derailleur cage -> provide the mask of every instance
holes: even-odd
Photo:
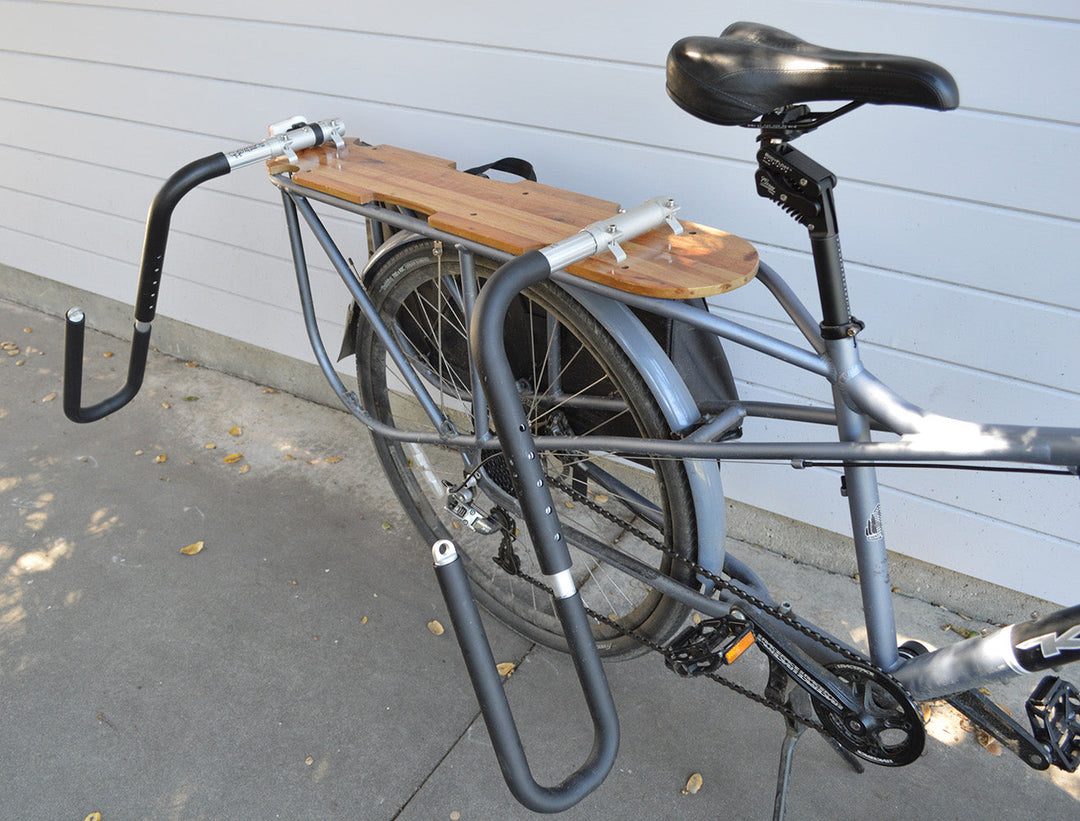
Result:
[[[497,506],[490,513],[490,520],[498,522],[502,535],[497,555],[492,559],[499,568],[512,575],[520,574],[521,561],[513,546],[516,536],[514,521],[508,512],[501,507]]]

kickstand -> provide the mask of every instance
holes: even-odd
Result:
[[[793,757],[796,743],[806,728],[803,724],[796,722],[789,718],[785,718],[786,726],[786,734],[782,745],[774,804],[773,821],[783,821],[785,814]]]
[[[797,742],[807,728],[805,724],[786,716],[785,720],[786,728],[785,737],[782,744],[774,804],[773,821],[783,821],[786,810],[789,785],[795,747]],[[801,687],[793,687],[788,695],[787,704],[797,715],[810,717],[812,710],[809,696]],[[851,768],[855,773],[862,774],[865,770],[858,758],[831,739],[827,740]]]

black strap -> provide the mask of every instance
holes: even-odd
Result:
[[[536,182],[537,178],[532,164],[525,160],[514,157],[506,157],[490,163],[466,170],[465,173],[483,176],[490,170],[500,171],[518,176],[529,181]]]

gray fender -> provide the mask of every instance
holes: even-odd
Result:
[[[700,413],[687,386],[655,338],[627,306],[561,283],[562,287],[583,305],[602,324],[637,367],[672,430],[677,433],[700,421]],[[719,576],[724,562],[726,531],[726,514],[719,465],[716,460],[692,459],[684,462],[695,508],[698,536],[698,564]],[[701,580],[708,588],[713,586],[705,579]]]
[[[680,432],[700,421],[700,413],[689,389],[655,338],[627,306],[564,284],[560,284],[602,324],[637,367],[672,431]],[[719,465],[715,460],[701,459],[684,461],[696,512],[698,539],[698,563],[718,576],[725,562],[726,516]],[[413,242],[427,242],[427,238],[402,230],[380,246],[367,263],[361,275],[361,281],[367,287],[370,275],[387,255]],[[355,353],[355,340],[359,311],[354,301],[350,305],[339,360]],[[705,578],[702,582],[712,588]]]
[[[408,231],[399,231],[381,245],[372,255],[365,266],[360,277],[361,284],[366,288],[369,286],[372,272],[380,265],[384,257],[413,242],[424,242],[429,241],[422,236]],[[354,300],[349,303],[344,335],[338,357],[338,361],[355,354],[355,345],[356,335],[360,313],[359,308]]]

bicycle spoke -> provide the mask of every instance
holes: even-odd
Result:
[[[480,598],[528,634],[544,642],[560,644],[563,640],[550,594],[506,570],[512,550],[526,578],[542,578],[535,549],[512,490],[510,471],[496,444],[474,454],[429,444],[403,445],[376,439],[384,464],[402,480],[394,487],[427,537],[454,539]],[[635,630],[672,632],[679,624],[679,606],[613,567],[599,566],[579,546],[588,541],[611,545],[663,572],[671,560],[655,547],[672,539],[664,533],[669,487],[678,489],[678,510],[690,505],[685,477],[678,468],[666,467],[674,479],[662,479],[651,461],[625,459],[606,452],[542,454],[581,591],[591,604]],[[641,430],[634,403],[647,403],[648,431],[666,437],[664,419],[623,351],[610,339],[597,349],[594,334],[604,332],[588,312],[557,286],[546,284],[522,293],[513,304],[507,327],[507,352],[528,420],[537,436],[560,430],[584,437],[611,429],[630,432]],[[397,252],[404,266],[396,280],[383,286],[379,301],[410,365],[430,386],[431,395],[461,432],[473,432],[473,376],[457,261],[437,259],[421,246]],[[388,423],[404,429],[430,429],[411,393],[387,390],[395,369],[376,347],[375,362],[358,354],[358,366],[382,372],[371,403]],[[609,654],[638,653],[638,644],[601,622],[593,626]],[[624,523],[628,519],[655,530],[658,540]],[[689,527],[683,529],[682,550],[692,549]],[[573,494],[558,488],[572,479]],[[624,393],[627,378],[634,384],[630,395]],[[490,272],[478,271],[481,285]]]

